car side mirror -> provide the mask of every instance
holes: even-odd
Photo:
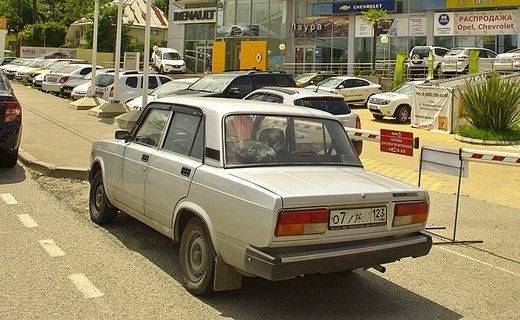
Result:
[[[129,131],[125,130],[117,130],[115,133],[115,139],[121,140],[125,140],[130,137],[130,135]]]
[[[338,89],[344,89],[345,88],[344,85],[340,85],[339,84]]]
[[[240,93],[240,89],[235,87],[231,88],[230,87],[229,94],[230,95],[238,95]]]

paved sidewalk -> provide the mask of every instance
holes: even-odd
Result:
[[[69,107],[69,101],[19,84],[13,84],[16,94],[23,106],[23,132],[20,156],[22,162],[32,168],[50,176],[86,179],[89,166],[91,146],[95,140],[113,138],[118,127],[113,123],[113,119],[104,119],[89,115],[87,110],[76,110]],[[520,167],[470,162],[469,179],[463,179],[461,194],[520,209]],[[457,150],[462,147],[482,150],[520,153],[520,146],[488,146],[465,143],[455,139],[455,135],[416,129],[407,124],[398,124],[391,119],[375,120],[366,108],[354,108],[355,112],[360,115],[363,129],[378,131],[382,128],[411,132],[420,139],[420,146],[430,146],[443,147]],[[386,153],[379,151],[379,144],[365,141],[363,153],[361,157],[365,167],[369,170],[417,185],[420,151],[415,149],[413,157],[409,157]],[[421,185],[428,190],[448,194],[455,194],[457,190],[458,177],[423,171],[421,177]]]

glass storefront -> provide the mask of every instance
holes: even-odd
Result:
[[[363,0],[350,1],[292,0],[221,0],[216,3],[216,22],[212,23],[189,24],[185,26],[185,54],[188,58],[188,72],[202,72],[211,64],[212,44],[216,39],[232,42],[234,47],[239,47],[242,40],[260,40],[267,41],[267,68],[271,70],[285,70],[296,73],[312,71],[334,71],[340,73],[346,73],[350,64],[370,64],[372,45],[372,28],[364,20],[360,12],[338,12],[338,7],[354,3],[393,3],[388,0],[377,1]],[[376,45],[376,60],[394,60],[397,52],[408,53],[412,47],[419,45],[434,45],[449,48],[457,46],[473,46],[487,48],[499,53],[518,47],[519,36],[520,8],[515,6],[471,8],[459,7],[461,2],[449,0],[438,1],[414,0],[397,0],[393,4],[393,12],[389,12],[389,20],[378,31],[379,35],[388,35],[388,42],[384,43],[378,38]],[[236,69],[240,58],[238,50],[234,50],[231,57],[226,57],[233,63],[226,65]],[[488,16],[494,19],[504,19],[503,24],[489,23]],[[480,19],[493,26],[480,27]]]

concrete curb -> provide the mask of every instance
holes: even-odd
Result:
[[[33,156],[29,153],[25,151],[21,148],[19,148],[19,155],[18,159],[26,166],[42,174],[43,175],[58,178],[67,178],[81,180],[88,180],[88,168],[59,167],[53,164],[38,160]]]
[[[484,145],[493,146],[502,146],[515,145],[519,145],[520,141],[508,141],[488,140],[477,139],[471,138],[463,137],[459,135],[454,135],[455,140],[472,144]]]

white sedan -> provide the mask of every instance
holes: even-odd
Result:
[[[347,102],[351,104],[365,106],[370,96],[382,92],[381,85],[374,83],[362,78],[346,76],[329,77],[316,85],[308,86],[306,88],[324,90],[342,95]]]
[[[178,91],[183,90],[188,88],[191,84],[200,79],[200,77],[193,77],[187,78],[174,79],[171,81],[163,84],[153,90],[149,91],[147,101],[148,103],[158,98],[169,96],[174,94]],[[126,105],[131,108],[139,110],[143,110],[142,102],[143,96],[139,96],[127,102]]]
[[[384,264],[411,257],[415,258],[429,254],[432,244],[431,236],[424,232],[430,205],[428,192],[421,188],[366,171],[363,166],[341,122],[333,114],[309,108],[235,99],[173,96],[155,100],[145,107],[132,131],[116,131],[115,139],[94,142],[91,153],[89,206],[91,220],[98,224],[110,223],[122,211],[180,243],[178,261],[183,286],[192,294],[201,295],[215,291],[239,289],[243,276],[256,276],[271,280],[291,279],[305,274],[338,272],[371,267],[384,272]]]
[[[493,67],[494,71],[503,72],[509,72],[520,71],[520,49],[514,49],[504,53],[498,54],[494,63]]]
[[[413,103],[412,102],[413,85],[421,84],[426,81],[417,80],[403,83],[395,88],[391,91],[374,95],[369,99],[367,106],[375,119],[383,119],[385,116],[395,118],[400,123],[406,123],[410,117]]]

